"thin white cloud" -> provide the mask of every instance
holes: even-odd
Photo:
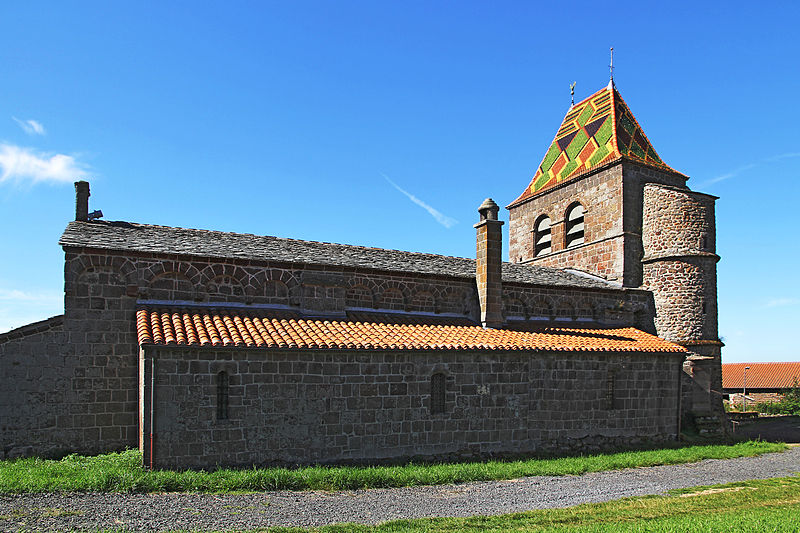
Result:
[[[770,300],[763,305],[767,308],[779,307],[794,306],[800,304],[800,299],[794,298],[783,297],[781,298],[775,298]]]
[[[87,166],[77,161],[73,156],[62,154],[54,154],[37,152],[32,149],[0,142],[0,183],[7,181],[30,181],[34,183],[46,181],[53,182],[71,182],[87,175]]]
[[[28,292],[15,289],[6,289],[0,288],[0,301],[7,302],[43,302],[47,303],[60,302],[63,297],[63,294],[51,291],[39,292]]]
[[[766,161],[772,162],[781,160],[785,159],[794,158],[800,157],[800,152],[788,152],[790,153],[786,153],[774,156],[766,159]]]
[[[756,165],[755,163],[751,163],[740,167],[736,169],[731,172],[724,174],[703,182],[700,186],[705,186],[720,182],[734,177],[742,173],[755,167]]]
[[[744,165],[732,171],[710,179],[699,184],[698,186],[702,187],[714,184],[735,177],[744,172],[764,163],[770,163],[786,159],[795,158],[800,157],[800,152],[789,152],[765,158],[757,162]]]
[[[403,189],[395,183],[386,175],[382,173],[381,174],[391,186],[406,196],[414,203],[426,210],[438,223],[449,229],[459,222],[457,220],[442,213],[407,191]]]
[[[0,333],[4,332],[63,313],[63,293],[55,291],[25,291],[14,289],[0,288]]]
[[[15,122],[29,135],[45,135],[46,131],[43,125],[39,122],[35,120],[31,119],[25,120],[21,120],[15,117],[12,117]]]

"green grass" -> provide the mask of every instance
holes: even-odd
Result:
[[[763,531],[792,532],[800,531],[800,478],[793,477],[743,482],[678,491],[669,496],[653,496],[630,498],[597,504],[588,504],[561,509],[550,509],[487,517],[421,519],[392,521],[376,526],[342,524],[311,529],[285,528],[273,528],[265,531],[280,533],[311,531],[316,533],[409,532],[441,533],[446,532],[502,532],[511,531],[534,532],[546,531],[563,532],[698,532],[759,532]]]
[[[134,450],[91,457],[71,455],[57,461],[32,458],[0,461],[0,493],[27,493],[69,491],[123,492],[227,492],[283,490],[333,490],[444,484],[474,481],[510,479],[526,476],[549,475],[572,475],[625,468],[694,462],[709,458],[721,459],[755,455],[785,450],[786,445],[766,442],[747,442],[730,445],[707,445],[550,459],[537,459],[446,464],[360,467],[329,467],[317,466],[298,468],[222,469],[211,471],[147,471],[142,468],[140,452]]]

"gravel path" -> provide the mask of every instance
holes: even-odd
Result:
[[[534,509],[564,507],[590,502],[599,502],[640,495],[659,494],[678,488],[800,474],[800,446],[786,452],[728,460],[706,460],[699,463],[641,468],[559,477],[534,477],[495,482],[479,482],[455,485],[331,492],[314,491],[298,492],[287,491],[240,495],[161,494],[140,495],[81,493],[22,495],[0,495],[0,531],[57,531],[123,527],[140,531],[156,531],[166,529],[246,529],[279,525],[290,526],[313,526],[341,522],[377,523],[392,519],[443,516],[493,515]]]

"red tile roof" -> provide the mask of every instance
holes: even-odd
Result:
[[[412,324],[288,318],[277,317],[271,310],[255,309],[168,308],[153,307],[138,309],[137,314],[137,332],[140,345],[232,346],[269,348],[419,350],[505,350],[572,351],[663,352],[685,353],[687,349],[633,328],[596,329],[545,328],[537,332],[488,329],[473,325]]]
[[[742,363],[722,364],[723,389],[742,389],[744,385],[744,367],[750,367],[747,371],[747,389],[781,389],[793,386],[795,380],[800,381],[800,362],[771,362],[767,363]]]

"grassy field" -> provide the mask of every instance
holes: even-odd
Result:
[[[721,459],[755,455],[784,450],[786,445],[766,442],[748,442],[732,445],[708,445],[551,459],[538,459],[448,464],[359,467],[323,467],[243,469],[221,469],[213,471],[146,471],[141,466],[141,455],[135,450],[90,457],[72,455],[58,461],[32,458],[0,461],[0,493],[75,491],[119,492],[219,492],[289,490],[334,490],[442,484],[475,481],[509,479],[526,476],[549,475],[571,475],[624,468],[693,462],[710,458]]]
[[[598,504],[588,504],[562,509],[537,510],[523,513],[486,517],[398,520],[375,526],[345,524],[312,529],[282,528],[268,529],[273,533],[312,531],[316,533],[407,532],[441,533],[446,532],[538,532],[542,531],[565,532],[699,532],[800,532],[800,477],[752,481],[675,491],[669,496],[655,496],[631,498]]]

